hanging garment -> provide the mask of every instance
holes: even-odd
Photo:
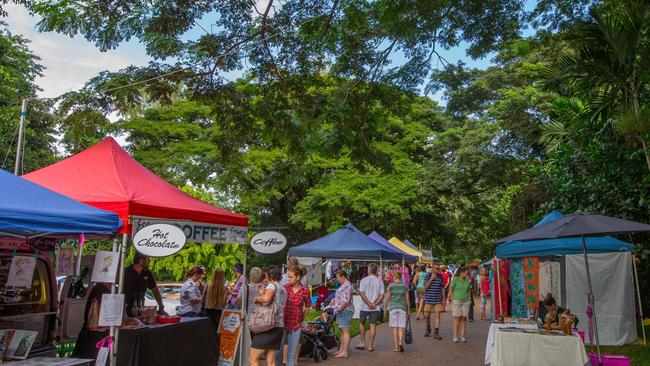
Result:
[[[552,261],[539,262],[539,299],[542,300],[550,293],[552,294],[559,306],[562,303],[561,294],[561,283],[560,262]]]
[[[526,318],[527,316],[526,301],[524,283],[524,275],[523,262],[520,258],[516,260],[511,260],[509,267],[510,272],[509,275],[511,294],[511,316],[519,318]]]
[[[494,274],[494,290],[493,295],[495,299],[495,316],[498,317],[502,315],[507,316],[509,312],[508,309],[508,298],[510,291],[508,272],[508,262],[504,260],[499,260],[495,259],[493,262],[493,269],[499,272]]]
[[[524,269],[524,281],[526,301],[526,307],[528,311],[534,314],[537,314],[539,303],[538,301],[539,297],[539,261],[538,257],[527,257],[523,259]]]

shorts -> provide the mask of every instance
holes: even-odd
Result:
[[[420,287],[416,289],[417,293],[419,299],[424,299],[425,294],[426,290],[425,288],[421,287]]]
[[[425,304],[424,307],[424,312],[427,313],[436,312],[436,313],[441,311],[442,309],[442,304]]]
[[[394,309],[389,312],[389,327],[394,328],[404,328],[406,327],[407,319],[407,315],[405,311],[400,309]]]
[[[336,314],[336,320],[339,328],[349,328],[352,318],[354,311],[350,310],[345,310]]]
[[[360,311],[359,323],[361,324],[365,324],[367,319],[369,319],[371,325],[372,324],[378,324],[381,322],[382,318],[382,312],[380,311]]]
[[[470,301],[462,302],[456,300],[452,300],[452,313],[453,317],[468,317],[469,313],[470,305]]]
[[[485,310],[485,309],[487,302],[487,296],[485,295],[481,295],[481,299],[480,306],[481,310]]]

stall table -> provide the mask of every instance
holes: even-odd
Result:
[[[492,323],[489,330],[485,350],[485,362],[486,366],[492,362],[493,349],[494,350],[495,335],[498,329],[506,327],[524,329],[537,329],[537,324],[529,324],[507,323]]]
[[[494,348],[491,366],[525,365],[530,366],[545,366],[549,365],[560,366],[584,366],[589,361],[582,340],[576,335],[553,335],[530,333],[523,329],[497,329],[495,336]]]
[[[89,359],[67,358],[45,357],[36,357],[32,358],[28,358],[27,360],[9,362],[5,361],[5,365],[32,365],[45,366],[43,365],[52,366],[91,366],[95,364],[95,360]]]
[[[120,330],[120,342],[117,353],[117,365],[145,366],[186,365],[205,366],[218,364],[219,356],[219,338],[209,318],[195,318],[178,323],[149,326],[145,328]]]

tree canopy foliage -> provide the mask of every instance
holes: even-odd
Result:
[[[68,154],[82,150],[110,133],[123,135],[136,159],[168,180],[222,207],[250,215],[252,227],[281,227],[293,245],[324,235],[351,220],[362,229],[407,239],[446,259],[471,260],[491,256],[495,239],[527,227],[551,210],[587,211],[649,222],[650,161],[647,147],[650,115],[649,6],[646,1],[537,1],[533,6],[517,0],[478,1],[316,0],[254,1],[33,1],[18,1],[42,18],[39,30],[82,36],[105,51],[134,38],[142,43],[153,60],[149,65],[102,71],[79,90],[65,94],[53,104],[31,102],[26,171],[54,161],[54,135]],[[21,98],[35,96],[40,66],[23,38],[4,31],[0,36],[0,148],[13,156],[11,139]],[[157,261],[155,265],[178,277],[185,267],[196,262],[229,267],[238,255],[235,248],[218,250],[190,245],[179,262]],[[464,62],[450,63],[441,56],[441,49],[464,46],[470,58],[491,57],[491,65],[484,69],[469,68]],[[647,237],[637,236],[642,274],[650,271]],[[278,257],[252,258],[254,264],[284,260]],[[243,75],[235,81],[225,78],[235,72]],[[442,104],[430,99],[432,94],[442,95]],[[118,122],[108,120],[107,115],[119,115]]]

